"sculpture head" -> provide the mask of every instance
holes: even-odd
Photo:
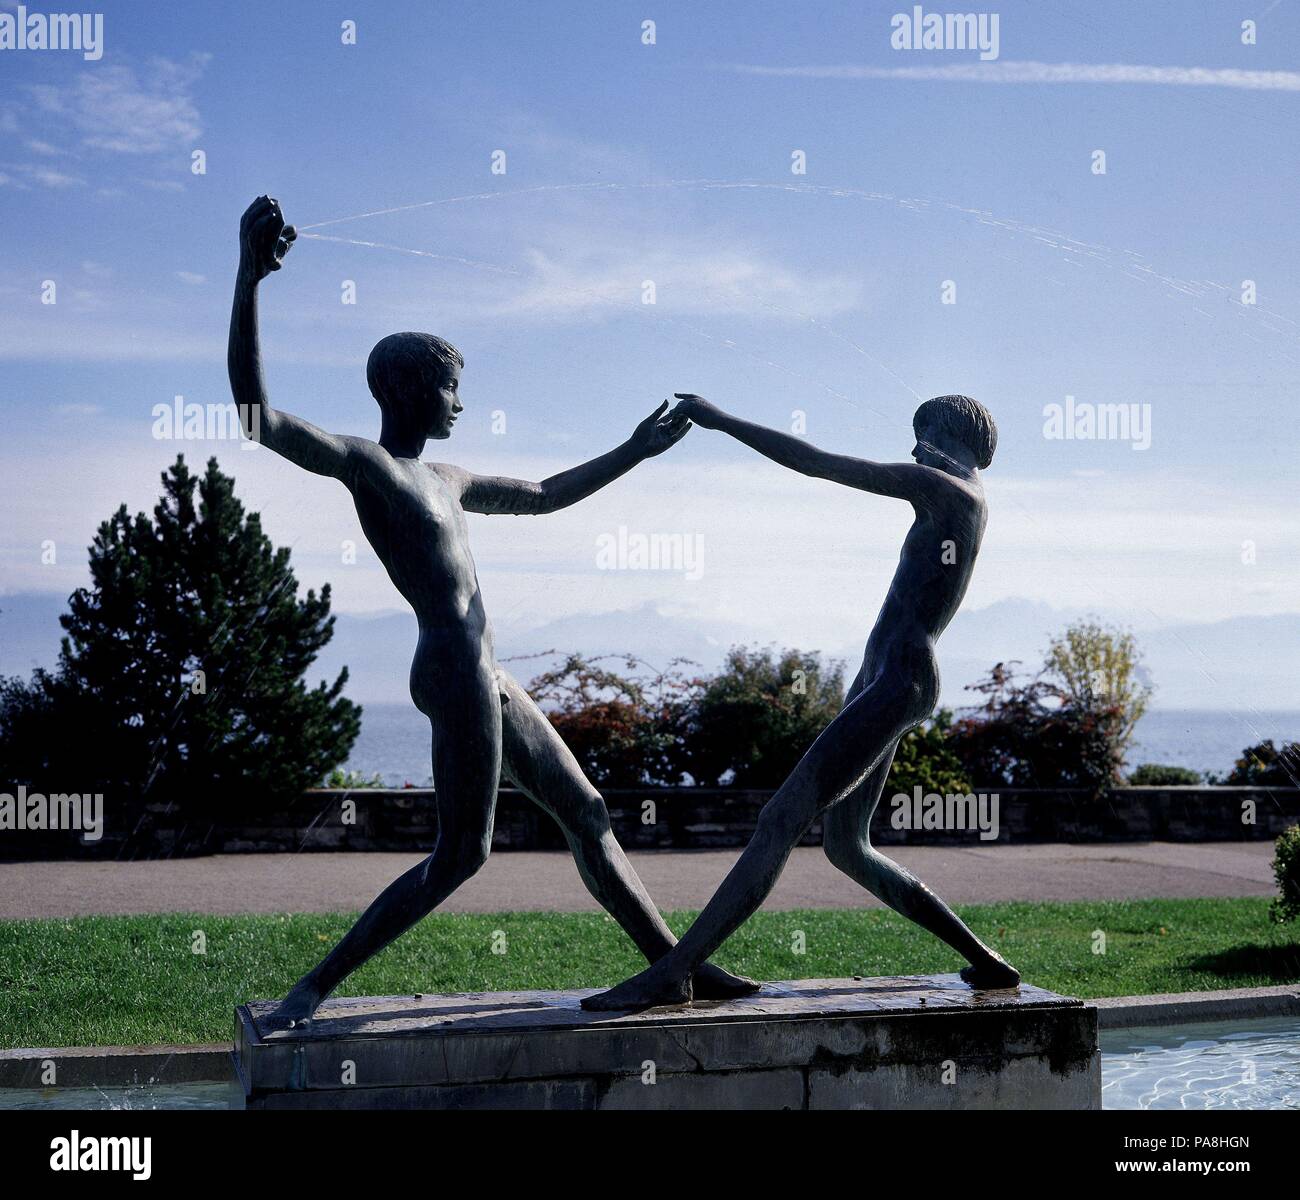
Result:
[[[371,351],[367,364],[367,383],[382,412],[385,431],[403,440],[444,439],[450,436],[452,426],[463,407],[459,397],[459,376],[464,363],[461,353],[448,342],[431,334],[415,332],[399,332],[381,339]]]
[[[984,469],[991,463],[997,442],[996,425],[987,410],[972,398],[962,395],[946,395],[927,400],[919,406],[913,417],[913,427],[918,441],[911,454],[918,463],[942,469],[948,464],[945,459],[963,466]]]

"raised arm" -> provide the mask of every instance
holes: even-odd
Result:
[[[433,468],[447,480],[459,486],[462,507],[468,511],[491,514],[534,515],[552,512],[576,503],[602,488],[644,460],[664,452],[689,431],[690,421],[680,414],[665,415],[668,405],[666,400],[649,416],[640,422],[628,440],[605,454],[538,482],[503,477],[477,476],[458,468],[436,463]]]
[[[853,488],[908,501],[914,504],[928,504],[954,487],[953,480],[942,471],[916,463],[881,463],[828,452],[794,436],[735,417],[696,395],[677,393],[680,403],[673,409],[703,427],[723,431],[781,465],[811,477],[827,479]]]
[[[228,371],[231,388],[245,435],[316,474],[343,477],[352,459],[357,439],[330,434],[297,417],[274,410],[268,401],[263,377],[258,328],[257,289],[261,280],[278,269],[296,237],[296,231],[285,223],[277,200],[264,196],[255,200],[242,217],[240,229],[240,260],[232,308],[228,348]]]

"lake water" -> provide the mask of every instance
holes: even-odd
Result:
[[[1276,742],[1300,739],[1300,712],[1183,711],[1159,710],[1147,713],[1139,723],[1128,761],[1131,767],[1146,762],[1176,765],[1226,774],[1246,746],[1270,737]],[[369,776],[379,774],[387,786],[427,786],[430,782],[430,734],[427,720],[410,704],[370,704],[363,706],[362,730],[346,767]]]

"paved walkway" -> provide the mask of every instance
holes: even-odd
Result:
[[[406,853],[323,853],[233,855],[136,863],[54,862],[0,864],[0,918],[193,911],[210,913],[347,911],[363,908],[384,886],[421,857]],[[1244,896],[1274,894],[1271,841],[1244,843],[1174,843],[892,848],[891,855],[952,902]],[[538,909],[578,912],[595,908],[569,856],[562,852],[505,852],[492,855],[484,869],[441,907],[443,911],[474,912]],[[700,908],[709,898],[740,850],[684,852],[638,852],[629,855],[652,896],[663,909]],[[820,849],[798,848],[765,907],[771,909],[855,907],[877,903],[827,862]]]

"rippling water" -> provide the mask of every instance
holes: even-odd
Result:
[[[230,1084],[214,1082],[188,1082],[190,1083],[140,1085],[121,1088],[98,1088],[0,1089],[0,1109],[108,1110],[195,1109],[229,1109],[232,1095]]]
[[[1101,1033],[1104,1109],[1261,1109],[1300,1108],[1300,1018],[1287,1017],[1266,1019],[1113,1030]]]

